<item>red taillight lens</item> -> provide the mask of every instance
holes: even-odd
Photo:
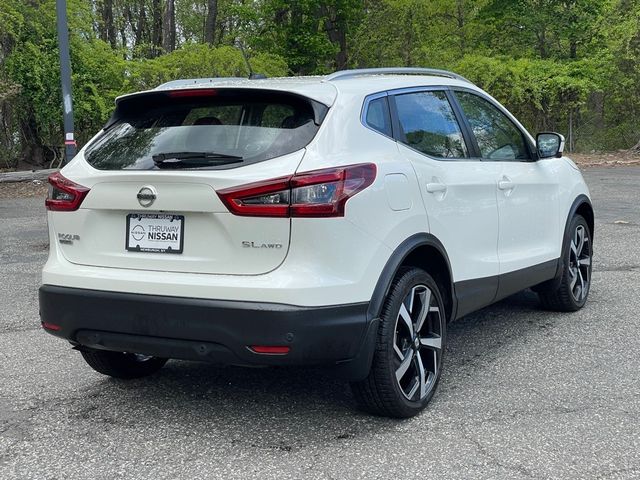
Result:
[[[293,176],[275,179],[227,189],[216,192],[232,213],[243,216],[292,217],[337,217],[344,216],[344,210],[347,200],[373,183],[376,176],[376,166],[372,164],[360,164],[351,166],[300,173]]]
[[[48,177],[49,187],[48,196],[45,203],[47,209],[53,211],[74,211],[78,209],[90,189],[76,183],[66,178],[58,172],[52,174]]]

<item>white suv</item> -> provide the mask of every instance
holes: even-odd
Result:
[[[373,69],[338,72],[325,77],[266,79],[204,79],[172,81],[153,90],[119,97],[112,119],[62,171],[51,176],[47,203],[51,248],[40,291],[41,322],[47,332],[69,340],[96,371],[119,378],[141,377],[157,371],[170,358],[238,365],[324,365],[352,383],[355,398],[368,412],[406,418],[422,410],[434,394],[441,373],[447,323],[530,286],[539,293],[543,307],[571,312],[584,306],[589,290],[594,219],[587,187],[576,165],[562,155],[563,137],[552,133],[539,134],[536,141],[506,109],[479,88],[457,74],[433,69]]]

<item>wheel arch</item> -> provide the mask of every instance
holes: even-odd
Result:
[[[576,199],[572,205],[571,209],[565,224],[565,235],[563,239],[563,244],[566,238],[570,221],[576,214],[583,216],[585,219],[589,228],[592,241],[594,237],[594,220],[595,220],[593,208],[591,202],[587,196],[583,194],[576,198]]]
[[[395,249],[384,268],[379,278],[370,301],[368,313],[370,318],[378,318],[382,310],[383,305],[392,283],[399,269],[406,266],[415,266],[423,269],[433,276],[441,289],[446,310],[447,321],[454,319],[456,313],[457,305],[450,262],[446,251],[442,243],[433,235],[426,233],[419,233],[413,235],[405,240]]]
[[[542,283],[533,287],[534,291],[554,290],[558,288],[561,280],[564,273],[565,265],[563,261],[563,255],[571,238],[570,223],[575,215],[580,215],[586,220],[591,238],[592,243],[594,237],[595,219],[594,212],[591,201],[588,196],[584,194],[580,194],[574,200],[567,215],[563,232],[561,252],[557,267],[556,274],[552,279]]]
[[[589,232],[591,236],[591,241],[593,241],[594,233],[594,211],[590,199],[584,194],[580,194],[573,202],[566,217],[562,240],[562,252],[564,252],[571,238],[571,233],[569,229],[571,221],[575,215],[581,215],[586,221],[589,228]]]

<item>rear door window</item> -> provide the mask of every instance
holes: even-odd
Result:
[[[266,160],[291,153],[304,148],[314,137],[318,129],[322,112],[326,113],[326,108],[302,97],[278,92],[237,90],[217,91],[206,90],[201,94],[186,95],[161,92],[123,100],[119,105],[112,120],[102,134],[87,149],[85,155],[87,162],[97,169],[108,170],[134,169],[139,170],[170,168],[230,168]]]
[[[460,127],[445,93],[441,91],[423,91],[396,95],[395,100],[398,118],[401,129],[401,142],[431,157],[444,158],[467,158],[469,154]]]

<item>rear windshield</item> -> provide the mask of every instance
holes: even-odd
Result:
[[[172,168],[202,168],[209,169],[232,168],[281,156],[302,149],[313,139],[326,112],[326,107],[311,100],[291,94],[269,91],[209,90],[160,92],[122,100],[105,130],[86,150],[85,157],[88,163],[97,169],[108,170],[132,169],[137,170]]]

